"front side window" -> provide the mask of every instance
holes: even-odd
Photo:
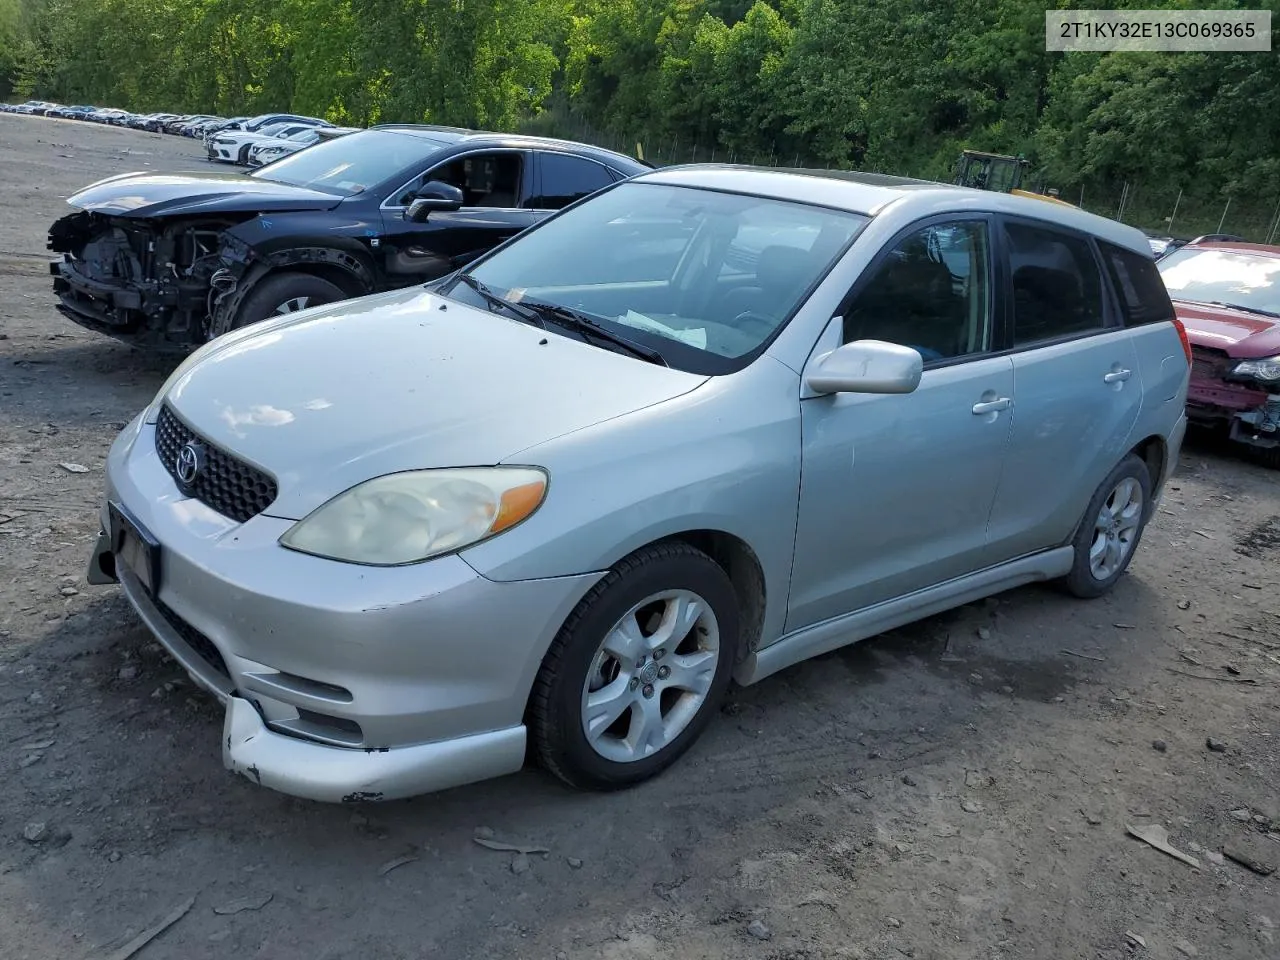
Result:
[[[868,221],[862,215],[788,201],[679,186],[632,181],[620,183],[533,228],[467,272],[507,300],[558,305],[583,313],[611,330],[660,352],[669,364],[698,373],[725,373],[745,366],[791,316]],[[462,283],[451,285],[449,295],[482,306],[482,302]]]
[[[1011,291],[1013,296],[1014,346],[1081,334],[1103,327],[1105,322],[1101,276],[1089,243],[1081,237],[1042,227],[1012,221],[1003,226],[1010,267]]]
[[[1280,316],[1280,258],[1220,249],[1189,249],[1184,247],[1168,255],[1156,264],[1171,297],[1182,301],[1230,306],[1270,316]]]
[[[844,342],[869,339],[886,341],[915,348],[926,362],[944,360],[981,353],[989,349],[991,333],[991,257],[988,224],[984,221],[961,221],[929,226],[914,232],[895,245],[858,292],[844,315]]]
[[[508,151],[489,154],[474,154],[452,160],[432,169],[414,181],[398,198],[398,204],[405,206],[412,202],[417,190],[424,184],[431,181],[440,181],[459,188],[463,193],[463,207],[514,208],[519,205],[523,160],[521,153]]]

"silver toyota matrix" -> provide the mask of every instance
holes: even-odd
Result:
[[[1129,564],[1181,448],[1190,352],[1142,232],[1059,203],[931,183],[867,175],[697,165],[653,171],[602,189],[433,284],[323,306],[234,330],[192,353],[112,446],[91,581],[118,582],[139,615],[186,671],[226,707],[222,744],[225,766],[275,790],[327,802],[400,798],[514,772],[530,757],[573,786],[614,789],[651,777],[680,757],[713,718],[729,683],[753,684],[798,662],[963,603],[1034,581],[1057,581],[1078,597],[1110,591]]]

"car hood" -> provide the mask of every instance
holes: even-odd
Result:
[[[1234,358],[1247,359],[1280,355],[1280,319],[1247,311],[1174,300],[1175,312],[1186,328],[1191,344],[1222,350]]]
[[[145,218],[230,212],[249,213],[333,209],[344,199],[340,196],[229,172],[202,172],[177,174],[132,173],[108,178],[94,183],[67,199],[70,205],[87,211],[110,215]]]
[[[686,394],[709,378],[649,363],[449,300],[415,287],[330,305],[238,331],[211,343],[172,376],[165,397],[173,412],[209,442],[261,467],[277,478],[280,493],[269,514],[298,520],[338,493],[366,479],[408,469],[518,463],[520,452],[543,442]]]

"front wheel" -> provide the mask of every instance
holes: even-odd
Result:
[[[238,328],[259,322],[273,316],[278,316],[345,299],[347,295],[336,285],[322,278],[300,272],[285,272],[266,277],[253,288],[238,311],[233,327]]]
[[[1095,492],[1072,544],[1075,555],[1073,568],[1064,580],[1065,589],[1077,597],[1094,599],[1110,591],[1128,566],[1137,548],[1149,517],[1152,485],[1149,468],[1140,457],[1130,453],[1113,470]]]
[[[666,543],[644,549],[618,564],[581,601],[553,641],[535,683],[528,714],[532,745],[541,764],[571,786],[608,790],[636,784],[661,772],[689,748],[715,714],[730,680],[739,640],[738,600],[727,574],[710,557],[685,543]]]

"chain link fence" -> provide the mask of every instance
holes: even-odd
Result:
[[[1223,234],[1237,236],[1251,242],[1274,243],[1280,240],[1280,183],[1272,196],[1229,197],[1198,183],[1194,192],[1169,184],[1150,184],[1132,181],[1118,183],[1068,186],[1060,189],[1060,197],[1091,212],[1161,235],[1187,239],[1210,234]]]
[[[1258,243],[1280,243],[1280,183],[1273,196],[1223,197],[1211,186],[1197,183],[1192,191],[1170,184],[1154,184],[1126,181],[1056,186],[1059,197],[1090,212],[1137,227],[1152,234],[1188,239],[1210,234],[1227,234]],[[595,129],[580,118],[552,111],[524,124],[521,132],[591,143],[644,160],[658,167],[690,163],[736,163],[760,166],[803,168],[815,166],[803,153],[796,151],[740,153],[709,142],[687,142],[674,137],[628,138]],[[1038,190],[1042,186],[1040,176],[1033,171],[1024,181]]]

